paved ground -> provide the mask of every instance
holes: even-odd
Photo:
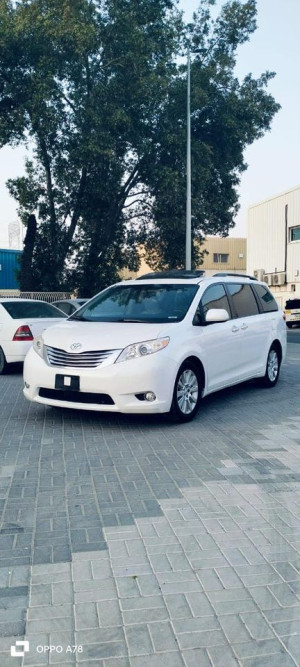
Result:
[[[287,334],[288,342],[295,343],[300,343],[300,327],[298,326],[299,327],[294,327],[290,330],[288,330]]]
[[[22,379],[18,370],[0,378],[0,512],[0,666],[57,664],[108,667],[284,667],[300,665],[300,409],[299,390],[300,346],[291,342],[279,385],[271,390],[261,390],[250,384],[207,397],[194,423],[172,427],[161,418],[140,418],[51,409],[27,403],[22,395]],[[11,656],[11,646],[25,657]]]

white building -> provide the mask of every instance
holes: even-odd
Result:
[[[264,280],[270,287],[280,307],[284,308],[285,302],[288,298],[300,297],[300,185],[271,198],[253,205],[248,210],[247,270],[248,273]]]

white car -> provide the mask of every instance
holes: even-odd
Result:
[[[287,300],[285,304],[285,314],[286,324],[288,328],[292,328],[294,324],[296,325],[300,325],[300,298],[293,298]]]
[[[223,388],[253,378],[259,378],[262,384],[271,387],[277,383],[281,364],[286,352],[286,326],[283,316],[267,286],[251,277],[222,274],[212,277],[205,277],[204,272],[180,272],[150,274],[142,279],[126,281],[113,285],[94,297],[67,320],[51,328],[36,338],[24,364],[24,394],[29,400],[48,405],[91,410],[131,413],[171,413],[177,420],[188,421],[194,417],[202,397]]]
[[[26,355],[33,342],[34,337],[38,335],[46,328],[65,318],[64,314],[56,308],[47,302],[35,300],[18,298],[0,298],[0,374],[5,372],[8,364],[16,362],[23,362]]]

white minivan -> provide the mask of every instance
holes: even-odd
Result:
[[[286,351],[286,327],[283,315],[266,284],[247,276],[223,274],[208,277],[201,271],[186,271],[182,270],[147,275],[141,278],[117,283],[98,294],[66,320],[52,327],[36,338],[24,364],[24,394],[29,400],[48,405],[77,409],[130,413],[170,413],[178,421],[189,421],[195,416],[201,399],[208,394],[252,378],[259,378],[261,385],[272,387],[276,384]]]

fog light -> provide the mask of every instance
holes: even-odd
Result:
[[[156,400],[156,396],[154,392],[146,392],[144,396],[145,396],[145,400],[150,401],[148,402],[152,402]]]

